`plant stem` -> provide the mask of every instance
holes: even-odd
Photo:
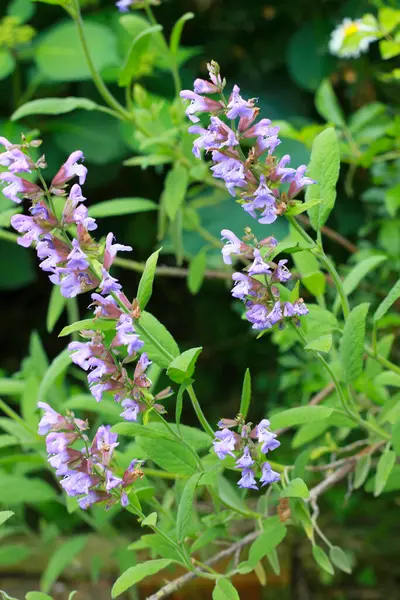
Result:
[[[76,298],[69,298],[66,302],[66,307],[68,319],[68,324],[72,324],[79,320],[79,310],[78,303]],[[71,332],[71,339],[76,342],[79,338],[78,332]]]
[[[84,54],[95,85],[99,93],[107,104],[125,119],[130,120],[132,115],[121,105],[111,93],[103,81],[95,66],[91,57],[85,36],[80,8],[80,4],[79,0],[74,0],[74,5],[76,13],[75,20],[79,36]]]
[[[192,405],[197,417],[203,428],[205,432],[209,434],[214,439],[214,431],[208,422],[202,410],[192,385],[187,386],[187,391],[192,403]]]
[[[366,345],[364,347],[365,352],[369,355],[367,356],[369,356],[374,359],[386,368],[400,375],[400,367],[396,365],[387,359],[376,353],[373,349]]]

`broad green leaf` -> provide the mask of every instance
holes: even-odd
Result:
[[[150,437],[140,437],[137,441],[139,445],[144,451],[146,456],[161,468],[167,471],[184,475],[192,475],[198,468],[197,462],[193,454],[180,442],[167,439],[158,439],[156,444]]]
[[[157,524],[157,520],[158,516],[156,512],[152,512],[141,521],[141,526],[154,526]]]
[[[155,252],[147,259],[143,273],[139,282],[137,294],[137,299],[141,310],[144,310],[150,299],[152,294],[154,277],[155,277],[156,268],[159,255],[161,248]]]
[[[172,55],[176,55],[178,51],[181,37],[184,25],[187,21],[193,19],[195,16],[193,12],[187,12],[179,18],[173,27],[171,34],[170,41],[170,50]]]
[[[202,249],[190,262],[189,266],[187,283],[189,291],[194,295],[197,294],[200,289],[203,282],[207,263],[206,249]]]
[[[400,10],[384,6],[380,8],[378,13],[379,23],[382,33],[386,35],[395,29],[400,23]]]
[[[33,0],[33,2],[38,2],[61,7],[64,8],[71,17],[75,18],[76,14],[75,8],[73,2],[73,0]]]
[[[4,49],[0,49],[0,80],[4,79],[10,75],[14,71],[15,65],[15,60],[12,55],[8,50]]]
[[[179,503],[176,524],[176,534],[178,543],[183,542],[189,531],[192,520],[196,488],[199,482],[201,475],[199,472],[190,477],[185,486]]]
[[[320,337],[308,343],[304,348],[306,350],[310,350],[322,352],[327,353],[330,351],[332,344],[332,334],[328,334]]]
[[[173,337],[163,325],[150,313],[143,311],[139,320],[135,322],[135,327],[141,338],[145,343],[144,349],[148,354],[150,359],[163,368],[168,368],[171,363],[180,353],[179,349]]]
[[[233,487],[229,481],[222,475],[218,475],[218,493],[219,497],[224,504],[230,508],[241,514],[248,516],[252,515],[253,516],[257,514],[249,510],[249,509],[238,493],[237,488]]]
[[[336,96],[331,83],[329,79],[324,79],[316,92],[315,101],[316,108],[320,115],[328,122],[330,122],[339,127],[342,127],[345,123],[344,115]]]
[[[273,551],[282,541],[286,534],[286,528],[283,524],[274,522],[271,526],[264,527],[264,532],[260,534],[252,544],[250,548],[248,562],[250,566],[255,567],[256,564],[269,553]]]
[[[74,332],[78,331],[87,330],[94,330],[107,331],[115,329],[116,321],[111,319],[86,319],[75,322],[63,328],[60,333],[58,337],[63,337],[69,335]]]
[[[41,588],[45,593],[49,592],[55,582],[65,569],[84,548],[88,540],[87,536],[77,536],[70,539],[61,546],[52,554],[45,570],[41,578],[40,584]]]
[[[382,40],[379,42],[379,46],[382,58],[385,60],[392,58],[400,54],[400,43],[393,40]]]
[[[145,578],[156,573],[170,565],[173,561],[169,559],[158,559],[145,562],[142,562],[128,569],[117,579],[112,588],[111,594],[112,598],[116,598],[128,589]]]
[[[206,529],[204,533],[199,536],[190,547],[190,553],[192,554],[198,551],[203,548],[208,546],[217,538],[223,535],[223,529],[216,527]]]
[[[36,7],[30,0],[12,0],[8,3],[7,10],[7,15],[16,17],[19,19],[19,23],[24,23],[30,20],[35,13]]]
[[[393,448],[397,455],[400,456],[400,419],[393,425],[392,432],[392,442]]]
[[[388,189],[386,189],[384,198],[385,204],[386,209],[391,217],[394,217],[400,207],[400,183]]]
[[[57,496],[55,490],[47,482],[37,479],[31,479],[21,476],[5,474],[0,474],[1,503],[8,506],[14,506],[26,504],[35,504],[55,500]]]
[[[295,82],[300,87],[313,92],[317,89],[324,77],[329,75],[331,68],[331,58],[328,52],[317,52],[316,48],[323,47],[325,51],[327,42],[325,35],[321,38],[321,28],[317,26],[311,21],[303,21],[304,25],[296,28],[295,32],[285,44],[286,50],[286,60],[290,76]]]
[[[400,278],[396,283],[391,289],[386,297],[381,303],[378,307],[373,316],[373,320],[376,322],[380,320],[388,311],[394,303],[400,296]]]
[[[66,307],[67,299],[61,295],[59,286],[53,286],[50,297],[47,314],[46,321],[46,325],[48,333],[51,333],[53,330],[55,325]]]
[[[390,450],[386,450],[381,456],[378,462],[375,480],[374,497],[379,496],[384,488],[387,481],[396,462],[396,452]]]
[[[370,103],[365,105],[358,110],[350,117],[349,122],[349,129],[352,134],[355,135],[363,130],[367,126],[376,120],[377,117],[386,111],[386,106],[382,103],[374,102],[376,103]]]
[[[45,401],[50,390],[52,386],[55,382],[58,377],[66,370],[71,363],[70,352],[66,347],[51,363],[42,380],[38,392],[38,401]]]
[[[1,511],[0,514],[0,526],[4,524],[8,519],[12,517],[15,513],[7,510],[8,511]]]
[[[363,358],[366,318],[370,304],[364,303],[355,307],[351,312],[345,324],[340,346],[340,355],[343,373],[345,377],[346,382],[350,383],[355,380],[361,375],[363,367]]]
[[[92,205],[89,209],[89,216],[96,218],[101,218],[113,216],[117,216],[157,210],[157,204],[151,200],[143,198],[134,197],[130,198],[119,198],[105,201]]]
[[[78,109],[91,111],[92,110],[103,110],[103,107],[86,98],[72,97],[68,97],[64,98],[43,98],[30,101],[20,106],[12,115],[10,120],[15,121],[27,116],[43,114],[50,115],[56,115],[68,113]]]
[[[183,406],[183,397],[184,393],[187,388],[194,381],[190,379],[188,379],[181,384],[179,388],[177,396],[175,413],[176,417],[175,419],[177,427],[179,428]]]
[[[216,580],[215,586],[212,593],[212,600],[240,600],[239,594],[234,586],[230,580],[222,577]]]
[[[165,186],[162,194],[161,201],[165,209],[170,220],[174,221],[178,211],[184,201],[189,181],[189,174],[187,168],[180,164],[175,164],[171,170],[169,171],[165,180]]]
[[[318,183],[307,186],[305,196],[307,201],[320,198],[322,202],[316,206],[311,208],[308,212],[312,226],[317,231],[324,225],[334,205],[336,197],[336,186],[339,175],[340,163],[340,152],[336,133],[333,128],[327,128],[316,137],[313,143],[310,164],[309,163],[308,175]]]
[[[150,422],[145,425],[133,422],[121,422],[113,427],[113,431],[127,436],[138,437],[143,437],[157,439],[161,438],[169,440],[176,441],[176,439],[165,427],[162,423],[156,422]],[[193,449],[199,452],[210,448],[211,443],[210,436],[206,433],[198,428],[182,425],[178,426],[174,423],[169,423],[170,428],[178,435],[184,439]]]
[[[300,201],[295,201],[295,205],[290,205],[288,209],[285,214],[289,216],[292,216],[300,214],[321,203],[321,200],[315,199],[306,202]]]
[[[8,396],[21,395],[24,391],[25,386],[25,382],[16,379],[4,378],[0,378],[0,396]]]
[[[329,556],[331,561],[336,567],[345,572],[350,574],[352,571],[351,561],[347,555],[340,547],[336,546],[332,546],[329,550]]]
[[[41,37],[36,49],[35,56],[38,72],[48,80],[57,82],[91,80],[91,73],[84,55],[75,23],[71,22],[63,22],[52,27]],[[119,62],[116,39],[110,28],[101,24],[85,20],[84,31],[88,49],[96,69],[100,72],[107,67],[117,66]],[[63,65],[62,70],[59,64]]]
[[[356,290],[359,284],[367,275],[381,264],[387,260],[387,256],[383,255],[369,257],[359,263],[348,273],[343,282],[343,287],[346,294],[348,297],[354,291]],[[335,303],[334,310],[335,312],[339,308],[340,300],[337,296]]]
[[[315,560],[320,567],[325,571],[332,575],[334,574],[334,570],[330,561],[328,557],[324,551],[319,546],[315,545],[312,549],[312,553]]]
[[[150,43],[149,36],[162,31],[162,26],[158,24],[151,25],[139,33],[132,42],[119,75],[118,84],[122,87],[129,86],[132,80],[139,79],[142,75],[149,74],[149,67],[148,60],[151,55],[149,51],[149,45]],[[151,61],[150,63],[150,73],[151,71]]]
[[[314,422],[312,421],[301,426],[296,433],[292,440],[292,448],[297,449],[318,437],[324,433],[329,427],[328,419],[327,419]]]
[[[355,469],[355,473],[354,477],[353,488],[356,489],[360,488],[365,482],[368,476],[370,470],[371,464],[371,455],[369,454],[362,457],[357,461]]]
[[[302,284],[316,297],[323,295],[325,290],[326,284],[324,275],[319,269],[319,265],[317,260],[314,255],[307,251],[302,251],[294,254],[293,257],[295,264],[300,273]]]
[[[381,386],[387,386],[400,387],[400,375],[391,371],[385,371],[376,376],[374,380],[374,384]]]
[[[280,576],[281,571],[280,566],[279,557],[277,552],[276,549],[274,549],[266,555],[269,563],[271,566],[274,572],[277,576]]]
[[[246,419],[250,405],[251,397],[251,377],[250,370],[247,368],[244,377],[242,389],[241,400],[239,412],[245,420]]]
[[[307,486],[304,481],[300,478],[296,478],[289,482],[289,483],[281,492],[280,497],[303,498],[305,499],[309,497],[309,491]]]
[[[194,372],[196,362],[202,350],[202,346],[197,348],[193,348],[184,352],[175,358],[170,364],[167,371],[167,375],[174,381],[177,383],[182,383],[187,379],[191,378]]]
[[[327,419],[333,412],[333,408],[322,406],[305,406],[285,410],[279,413],[272,415],[271,419],[271,427],[273,430],[285,427],[290,427],[320,420]]]
[[[326,285],[326,281],[324,276],[322,272],[315,272],[302,277],[302,283],[311,294],[317,298],[323,295],[325,291]]]
[[[5,545],[4,542],[0,548],[0,566],[2,567],[11,566],[23,561],[31,554],[32,550],[25,544],[13,544]]]

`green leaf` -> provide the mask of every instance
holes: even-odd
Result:
[[[273,551],[282,541],[285,537],[287,531],[285,526],[281,523],[277,523],[274,521],[269,525],[267,520],[264,526],[264,530],[256,539],[251,546],[249,552],[248,564],[254,568],[257,563],[269,553]]]
[[[387,260],[387,256],[383,255],[378,255],[369,257],[359,263],[348,273],[343,282],[343,287],[346,294],[348,296],[354,291],[356,290],[359,284],[367,275],[381,264]],[[334,312],[339,308],[340,300],[337,296],[335,303]]]
[[[254,516],[258,514],[250,511],[246,504],[242,499],[238,493],[237,488],[232,486],[232,485],[221,473],[218,477],[218,493],[219,497],[224,504],[230,508],[241,514],[248,516]]]
[[[30,20],[34,14],[36,10],[36,6],[29,0],[11,0],[7,7],[7,14],[18,18],[20,23],[24,23]]]
[[[359,489],[365,482],[368,476],[370,470],[371,464],[371,455],[369,454],[364,456],[363,456],[358,460],[356,464],[355,471],[353,486],[354,489]]]
[[[0,514],[0,525],[4,524],[8,519],[12,517],[15,513],[7,510],[8,511],[1,511]]]
[[[329,556],[332,563],[341,570],[345,572],[350,574],[352,571],[351,561],[347,555],[340,547],[336,546],[332,546],[329,550]]]
[[[56,115],[68,113],[78,109],[91,111],[94,110],[103,110],[103,107],[86,98],[72,97],[68,97],[64,98],[43,98],[30,101],[17,108],[10,118],[13,122],[27,116],[43,114],[50,115]]]
[[[4,567],[14,565],[25,560],[31,553],[33,551],[25,544],[13,544],[5,545],[3,543],[0,549],[0,566],[4,568]]]
[[[37,401],[45,401],[48,394],[51,388],[55,381],[68,367],[71,363],[70,352],[67,347],[53,360],[45,374],[40,384]]]
[[[311,22],[307,22],[301,27],[296,29],[294,33],[285,45],[287,49],[286,58],[288,70],[291,77],[297,85],[309,91],[313,92],[317,89],[324,77],[329,75],[332,60],[328,52],[325,51],[327,42],[327,31],[323,32],[325,28],[321,28],[321,22],[317,25]],[[324,48],[323,52],[317,51],[318,48]]]
[[[0,80],[4,79],[10,75],[14,71],[15,65],[15,60],[9,51],[7,50],[0,49]]]
[[[175,56],[177,54],[182,33],[184,25],[187,21],[193,19],[195,16],[193,12],[187,12],[179,18],[173,27],[171,34],[170,41],[170,48],[171,54]]]
[[[50,333],[53,331],[54,327],[64,310],[66,306],[67,299],[63,296],[61,294],[59,286],[53,286],[50,297],[47,314],[46,321],[46,325],[48,333]]]
[[[176,424],[178,428],[179,429],[181,417],[183,406],[183,397],[184,393],[187,388],[193,381],[194,380],[188,379],[181,384],[178,391],[176,403],[176,408],[175,412],[176,416],[175,421],[176,419]]]
[[[366,318],[370,304],[364,303],[355,307],[351,312],[345,324],[340,347],[340,355],[342,367],[346,382],[350,383],[355,380],[361,375],[363,368],[363,358]]]
[[[31,479],[21,476],[5,474],[0,474],[1,502],[5,505],[15,506],[19,505],[40,503],[50,501],[56,499],[56,491],[47,483],[38,479]]]
[[[142,528],[144,526],[154,526],[157,524],[157,520],[158,516],[156,512],[152,512],[142,520],[141,524]]]
[[[39,71],[47,80],[57,82],[91,80],[91,72],[88,66],[80,41],[76,25],[72,22],[64,22],[54,26],[42,36],[35,52],[36,65]],[[89,53],[98,72],[108,67],[117,66],[119,61],[115,36],[107,26],[85,20],[84,31]],[[61,69],[59,64],[63,65]]]
[[[173,167],[168,173],[165,182],[165,186],[161,198],[161,202],[165,209],[170,220],[174,221],[178,211],[184,201],[189,181],[189,173],[186,167],[177,163]]]
[[[292,216],[297,215],[309,210],[312,207],[317,205],[321,203],[321,200],[315,199],[306,202],[300,201],[295,201],[294,205],[289,207],[285,214],[289,216]]]
[[[349,122],[349,128],[350,132],[354,135],[361,132],[367,126],[377,119],[376,118],[386,111],[386,106],[382,103],[376,102],[374,103],[366,104],[358,110],[350,117]]]
[[[387,60],[396,56],[400,54],[400,43],[393,40],[381,40],[379,43],[380,52],[381,52],[382,59]]]
[[[10,396],[23,394],[25,386],[25,382],[20,380],[5,378],[0,378],[0,396]]]
[[[306,350],[312,350],[327,353],[330,351],[332,344],[332,334],[328,334],[319,337],[306,344],[304,348]]]
[[[309,491],[307,486],[304,481],[300,478],[296,478],[290,481],[286,488],[281,491],[280,497],[282,498],[286,497],[299,498],[303,498],[305,499],[309,497]]]
[[[375,481],[374,495],[375,497],[379,496],[384,488],[387,481],[396,462],[396,452],[390,450],[386,450],[381,456],[378,462]]]
[[[201,473],[196,473],[190,477],[186,484],[181,497],[178,508],[176,526],[177,541],[179,543],[183,542],[189,531],[192,521],[193,511],[193,507],[195,499],[195,492],[201,476]]]
[[[140,32],[133,40],[127,54],[119,75],[118,82],[119,86],[124,87],[129,86],[133,79],[138,79],[143,75],[148,74],[152,69],[152,59],[156,57],[154,53],[152,57],[150,46],[151,41],[148,37],[163,30],[163,28],[159,23],[148,27]]]
[[[400,10],[388,7],[383,7],[379,9],[378,15],[380,28],[382,33],[386,35],[395,29],[400,23]]]
[[[393,448],[397,455],[400,456],[400,419],[393,425],[392,432],[392,442]]]
[[[117,216],[157,210],[157,204],[151,200],[143,198],[131,197],[133,198],[121,198],[100,202],[89,207],[89,216],[96,218],[101,218],[113,216]]]
[[[387,313],[390,308],[397,300],[400,296],[400,278],[396,283],[391,289],[386,297],[381,303],[378,307],[373,316],[374,323],[378,321]]]
[[[326,283],[324,275],[320,271],[315,273],[309,274],[302,277],[302,283],[308,290],[313,296],[318,297],[323,295],[325,291]]]
[[[40,585],[41,589],[46,593],[49,592],[55,582],[65,569],[83,549],[87,543],[88,537],[86,536],[77,536],[70,539],[61,546],[52,554],[45,570],[41,578]]]
[[[113,431],[120,434],[135,437],[143,437],[156,439],[160,438],[175,441],[177,439],[170,434],[162,423],[156,422],[150,422],[145,425],[133,422],[123,422],[113,426]],[[194,450],[198,451],[205,450],[210,448],[211,442],[209,435],[203,431],[197,428],[184,425],[180,425],[179,429],[175,423],[170,423],[170,428],[190,445]]]
[[[187,283],[189,291],[194,295],[198,293],[202,285],[204,279],[207,262],[206,250],[202,249],[190,262]]]
[[[298,407],[286,410],[271,416],[271,427],[273,430],[307,423],[327,419],[333,412],[333,408],[322,406],[306,406],[302,407]]]
[[[135,327],[141,338],[145,343],[144,349],[148,354],[150,359],[162,368],[168,368],[174,358],[180,355],[179,348],[171,334],[168,331],[153,315],[143,310],[139,320],[135,322]]]
[[[377,375],[374,380],[374,384],[381,386],[389,386],[400,387],[400,375],[391,371],[386,371]]]
[[[140,437],[137,441],[139,445],[144,451],[146,456],[164,470],[174,473],[185,475],[192,475],[197,469],[197,463],[193,454],[181,443],[176,441],[165,439],[158,439],[156,445],[150,437]]]
[[[117,579],[112,588],[112,592],[111,593],[113,599],[120,595],[128,589],[145,578],[156,573],[165,568],[173,562],[171,559],[158,559],[145,562],[142,562],[128,569]]]
[[[320,115],[328,122],[330,122],[339,127],[343,127],[345,123],[344,115],[336,96],[331,83],[329,79],[324,79],[316,91],[315,102],[316,108]]]
[[[216,582],[212,594],[212,600],[240,600],[239,594],[234,586],[230,580],[223,578],[219,578]]]
[[[147,259],[143,273],[139,282],[137,294],[137,299],[141,310],[144,310],[150,299],[152,294],[153,285],[156,269],[158,259],[161,248],[155,252]]]
[[[250,405],[251,397],[251,376],[250,371],[247,367],[244,377],[242,389],[241,400],[239,411],[245,420],[246,419]]]
[[[308,212],[312,226],[317,231],[324,225],[334,205],[336,197],[336,184],[339,176],[340,162],[340,152],[336,133],[333,128],[327,128],[316,137],[313,143],[312,148],[311,158],[308,171],[308,175],[318,183],[307,186],[305,197],[307,202],[314,199],[321,199],[321,203],[316,206],[311,208]]]
[[[387,210],[391,217],[395,216],[400,206],[400,183],[390,188],[386,189],[384,198],[386,210]]]
[[[177,383],[182,383],[187,379],[191,378],[194,372],[196,362],[202,350],[202,346],[197,348],[193,348],[184,352],[175,358],[170,364],[167,371],[167,375],[174,381]]]
[[[89,330],[94,330],[107,331],[115,329],[116,321],[111,319],[86,319],[75,322],[63,328],[60,333],[58,337],[63,337],[69,335],[74,332],[78,331]]]
[[[325,571],[332,575],[334,574],[334,570],[330,561],[328,557],[324,551],[319,546],[315,545],[312,549],[312,553],[315,560],[320,567]]]

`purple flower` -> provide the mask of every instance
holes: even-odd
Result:
[[[98,402],[102,401],[102,396],[104,392],[111,391],[109,390],[113,389],[113,384],[110,382],[106,382],[104,383],[99,383],[90,387],[90,391],[93,396],[96,400]]]
[[[127,493],[124,491],[123,491],[120,498],[121,504],[123,507],[127,507],[129,504],[129,499]]]
[[[103,267],[102,272],[103,277],[99,286],[99,290],[101,290],[102,294],[107,295],[111,293],[111,292],[115,292],[120,291],[122,287],[119,283],[117,279],[112,277],[108,271]]]
[[[286,165],[290,163],[291,157],[287,154],[282,157],[270,178],[275,181],[279,180],[282,183],[289,183],[293,181],[295,177],[296,173],[296,169],[291,168],[287,168]]]
[[[195,140],[193,146],[193,154],[198,158],[200,158],[200,151],[202,147],[206,150],[221,148],[225,146],[232,147],[239,144],[234,132],[222,121],[218,117],[212,116],[210,126],[206,129],[205,129],[197,125],[192,126],[187,130],[192,134],[198,134],[201,136]]]
[[[180,97],[191,101],[185,112],[188,117],[193,123],[197,123],[200,119],[196,115],[195,113],[202,112],[210,112],[208,113],[220,112],[223,107],[221,103],[216,101],[209,98],[206,98],[190,90],[184,90],[180,92]]]
[[[129,8],[137,2],[137,0],[118,0],[115,4],[119,11],[125,13],[129,12]]]
[[[128,421],[138,421],[138,415],[140,408],[138,404],[135,400],[128,398],[122,401],[122,406],[125,410],[119,415]]]
[[[111,425],[101,426],[98,429],[92,442],[91,450],[93,454],[99,454],[101,459],[101,464],[104,466],[108,466],[111,460],[112,455],[115,447],[116,447],[120,444],[117,442],[118,434],[111,432]]]
[[[38,402],[37,406],[45,411],[45,412],[40,421],[38,427],[38,431],[39,435],[46,435],[49,431],[53,430],[57,430],[61,429],[66,428],[67,423],[64,417],[55,411],[51,406],[44,402]]]
[[[61,485],[69,496],[75,496],[83,494],[88,494],[90,488],[93,484],[91,477],[87,473],[76,471],[78,472],[73,472],[60,481]]]
[[[72,249],[67,258],[68,258],[67,266],[73,270],[82,270],[80,271],[86,270],[89,266],[86,255],[85,254],[80,247],[77,239],[73,239],[72,242],[73,249]]]
[[[19,148],[14,148],[0,154],[0,165],[8,168],[11,173],[20,172],[31,172],[31,170],[34,166],[31,161],[29,157],[22,152]]]
[[[113,263],[118,251],[132,251],[132,247],[120,244],[114,244],[112,243],[114,239],[114,235],[111,231],[106,237],[106,241],[104,254],[103,265],[106,270],[110,268]]]
[[[12,216],[11,220],[11,224],[14,229],[20,233],[24,233],[25,234],[17,239],[18,244],[26,248],[32,244],[38,241],[41,234],[44,233],[43,229],[38,225],[35,222],[33,218],[25,215],[17,214]]]
[[[67,447],[73,443],[78,439],[78,434],[76,433],[54,432],[50,432],[46,437],[46,449],[49,454],[57,454],[63,452]]]
[[[280,481],[280,474],[272,470],[271,465],[267,462],[265,462],[262,467],[262,476],[260,479],[260,483],[262,483],[262,486],[276,482]]]
[[[123,483],[122,479],[113,475],[113,474],[110,470],[106,470],[106,491],[109,492],[113,489],[119,486]]]
[[[251,456],[248,446],[247,445],[244,449],[243,455],[236,462],[236,467],[242,469],[248,468],[252,466],[254,463],[254,461]]]
[[[215,165],[211,169],[215,178],[223,179],[229,192],[232,196],[236,195],[234,187],[242,187],[246,185],[246,181],[244,169],[244,166],[241,161],[234,158],[231,158],[215,150],[212,155]]]
[[[109,373],[112,373],[116,370],[114,365],[110,367],[105,361],[100,358],[96,357],[91,357],[88,362],[89,368],[92,369],[88,375],[88,380],[89,384],[94,383],[100,381],[102,377],[103,377]]]
[[[275,324],[282,319],[283,316],[280,301],[277,301],[270,312],[267,316],[267,318],[272,324],[273,325]]]
[[[75,297],[79,294],[90,290],[97,286],[97,283],[88,272],[81,271],[73,272],[69,272],[69,269],[63,268],[59,268],[57,273],[49,277],[51,282],[61,286],[60,291],[63,296],[69,298]],[[61,278],[60,275],[66,273],[65,277]]]
[[[86,510],[92,505],[98,502],[101,502],[106,499],[103,494],[98,493],[94,490],[90,490],[88,494],[77,501],[81,509]]]
[[[60,476],[67,475],[73,473],[71,465],[77,467],[81,465],[83,460],[83,456],[81,452],[66,447],[63,451],[48,458],[48,461],[52,468],[56,470],[56,475]]]
[[[262,174],[260,178],[260,183],[257,189],[254,193],[254,198],[252,197],[248,198],[246,203],[242,205],[244,210],[250,214],[254,218],[258,217],[256,210],[264,210],[259,221],[260,223],[269,224],[276,220],[276,198],[266,184],[265,178]]]
[[[79,184],[83,185],[86,179],[87,172],[87,168],[82,164],[77,161],[84,160],[83,152],[78,150],[71,153],[67,160],[62,166],[54,178],[52,182],[51,187],[62,187],[67,181],[76,176],[79,178]]]
[[[301,298],[300,298],[293,304],[294,314],[298,316],[302,316],[306,315],[310,312]]]
[[[217,455],[221,460],[225,458],[228,454],[234,457],[233,450],[235,449],[236,439],[235,433],[226,428],[225,427],[222,431],[218,431],[214,434],[217,440],[213,442],[214,446],[214,450]]]
[[[289,261],[286,259],[281,259],[283,260],[279,260],[277,268],[275,270],[274,274],[274,278],[283,283],[287,281],[292,277],[290,272],[285,265]]]
[[[253,329],[259,330],[268,329],[272,327],[272,323],[268,319],[268,309],[264,305],[260,304],[254,304],[246,313],[246,317],[253,325]]]
[[[261,451],[264,453],[274,450],[280,446],[280,442],[276,438],[278,437],[269,430],[270,423],[268,419],[263,419],[256,428],[256,433],[259,443],[262,444]]]
[[[197,94],[213,94],[218,92],[219,90],[218,86],[211,82],[206,80],[200,79],[199,78],[194,81],[194,92]]]
[[[256,247],[254,250],[254,261],[250,266],[248,270],[249,275],[271,274],[270,268],[268,264],[264,262],[263,258],[259,250]]]
[[[105,298],[99,294],[93,293],[91,296],[93,303],[89,306],[95,305],[94,315],[97,317],[110,318],[114,318],[118,319],[121,314],[121,310],[118,305],[115,299],[110,295]]]
[[[235,282],[234,286],[231,293],[233,297],[244,300],[245,296],[249,295],[252,289],[252,281],[249,277],[242,273],[236,272],[232,274],[232,278]]]
[[[139,337],[134,328],[132,318],[126,314],[122,314],[119,319],[116,328],[117,333],[114,344],[117,345],[126,345],[129,356],[143,347],[144,343]]]
[[[92,352],[92,348],[90,342],[79,342],[75,341],[69,343],[68,348],[72,353],[70,356],[72,361],[79,366],[84,370],[87,371],[90,365],[88,360],[93,356]]]
[[[225,244],[221,251],[223,256],[223,260],[225,264],[231,265],[232,263],[231,254],[239,255],[242,253],[242,249],[246,249],[246,245],[231,231],[227,229],[223,229],[221,232],[222,239],[229,240]]]
[[[143,352],[139,359],[135,368],[134,375],[134,380],[140,379],[140,378],[145,372],[148,366],[152,365],[152,361],[148,358],[148,354],[145,352]]]
[[[227,108],[230,110],[225,114],[229,119],[234,120],[238,118],[252,118],[254,111],[254,100],[250,100],[246,101],[240,96],[240,88],[236,85],[234,85],[233,90],[228,103]]]
[[[296,169],[294,177],[288,191],[288,196],[290,199],[295,197],[303,188],[304,186],[317,183],[314,180],[304,175],[307,169],[306,165],[301,165]]]
[[[17,176],[13,173],[9,172],[5,172],[0,174],[0,181],[10,184],[3,188],[3,194],[9,199],[18,204],[22,202],[22,201],[18,194],[22,194],[24,196],[37,196],[43,193],[42,189],[38,186],[24,179]]]
[[[254,475],[254,471],[252,469],[248,468],[244,468],[242,471],[242,476],[240,480],[239,480],[237,484],[239,488],[252,489],[258,490],[258,489]]]

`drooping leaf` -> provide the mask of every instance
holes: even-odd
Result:
[[[286,410],[271,416],[271,427],[273,430],[285,427],[289,427],[326,419],[333,413],[333,409],[325,406],[306,406],[302,407],[298,407]]]
[[[207,261],[206,250],[202,249],[190,262],[187,282],[189,291],[194,295],[197,294],[200,289],[204,279],[205,269],[206,271]]]
[[[250,548],[248,562],[250,566],[255,567],[256,564],[269,553],[271,552],[281,543],[285,536],[287,531],[285,526],[281,523],[272,522],[270,526],[264,524],[264,530],[256,539],[252,544]],[[268,525],[268,520],[266,522]]]
[[[199,472],[190,477],[185,486],[179,503],[176,524],[176,532],[178,543],[183,541],[189,531],[192,519],[193,511],[193,505],[195,497],[195,492],[201,476]]]
[[[170,41],[170,50],[172,55],[176,55],[178,51],[179,47],[180,40],[185,23],[189,20],[193,19],[195,16],[193,12],[187,12],[180,17],[173,27],[171,34]]]
[[[196,362],[202,350],[202,346],[197,348],[193,348],[184,352],[175,358],[171,363],[168,368],[167,373],[170,378],[177,383],[182,383],[186,380],[192,377],[195,367]]]
[[[324,79],[316,91],[315,104],[318,112],[327,122],[331,122],[338,127],[342,127],[345,123],[344,115],[336,96],[331,83],[329,79]]]
[[[367,275],[381,264],[387,260],[387,256],[383,255],[369,257],[359,263],[348,273],[343,282],[343,287],[346,294],[348,297],[355,290],[356,290],[359,284]],[[335,303],[335,307],[334,310],[336,311],[340,304],[340,300],[337,296]]]
[[[23,561],[30,555],[32,551],[27,545],[21,544],[7,544],[2,543],[0,550],[0,566],[4,568],[5,567],[14,565],[19,563]]]
[[[375,312],[372,319],[376,322],[380,320],[388,311],[393,304],[400,296],[400,278],[396,283],[391,289],[386,297],[380,304]]]
[[[133,79],[139,79],[143,74],[148,74],[149,66],[146,60],[142,61],[145,56],[149,57],[149,46],[151,41],[149,37],[162,31],[162,27],[159,23],[148,27],[140,32],[133,40],[127,54],[119,75],[118,84],[123,87],[128,86]]]
[[[245,420],[250,406],[251,396],[251,377],[250,370],[246,369],[243,382],[241,400],[239,411],[240,414],[242,415]]]
[[[400,456],[400,419],[396,421],[397,422],[393,425],[392,432],[392,442],[393,448],[397,455],[398,456]]]
[[[116,321],[109,319],[87,319],[78,321],[67,326],[62,329],[58,337],[63,337],[69,335],[74,332],[78,331],[87,330],[94,330],[107,331],[115,329]]]
[[[112,598],[116,598],[128,589],[145,578],[156,573],[170,565],[173,561],[169,559],[158,559],[154,560],[150,560],[146,562],[142,562],[126,570],[116,581],[113,586],[111,594]]]
[[[354,308],[346,321],[340,347],[340,355],[343,373],[347,382],[350,383],[359,377],[362,373],[363,363],[364,344],[366,320],[369,304],[363,303]]]
[[[4,49],[0,49],[0,80],[4,79],[10,75],[14,70],[16,64],[13,56],[8,50]]]
[[[230,580],[220,577],[222,578],[217,579],[212,595],[212,600],[240,600],[239,594],[234,586]]]
[[[68,113],[78,109],[91,111],[94,110],[101,110],[104,108],[91,100],[86,98],[72,97],[66,97],[64,98],[43,98],[30,101],[17,108],[17,109],[12,115],[10,120],[15,121],[21,119],[27,116],[43,114],[50,115],[56,115]]]
[[[173,168],[168,173],[165,182],[165,186],[162,195],[161,203],[165,206],[165,209],[170,220],[174,221],[178,211],[184,200],[186,193],[189,180],[189,174],[187,168],[180,164],[175,164]]]
[[[360,488],[365,482],[369,473],[371,465],[371,455],[369,454],[364,456],[357,461],[356,465],[353,485],[354,489]]]
[[[387,481],[396,462],[396,452],[389,450],[385,450],[381,456],[378,462],[375,481],[374,497],[379,496],[384,488]]]
[[[41,588],[45,593],[49,592],[55,582],[65,569],[84,548],[88,540],[87,536],[77,536],[70,539],[61,546],[53,553],[41,578],[40,584]]]
[[[306,193],[306,200],[320,199],[321,203],[311,208],[308,212],[311,223],[315,230],[319,230],[325,223],[334,205],[336,197],[336,186],[339,175],[340,161],[340,154],[336,132],[333,128],[327,128],[316,137],[313,143],[310,164],[309,163],[308,175],[318,183],[307,186]]]
[[[89,216],[96,218],[101,218],[113,216],[117,216],[157,210],[157,204],[151,200],[143,198],[131,197],[133,198],[119,198],[105,201],[92,205],[89,209]]]
[[[304,499],[309,497],[309,491],[307,486],[304,481],[300,478],[295,478],[289,482],[287,486],[282,490],[280,496],[283,497],[300,498],[304,498]]]
[[[306,350],[312,350],[320,352],[328,353],[330,351],[332,344],[332,337],[331,333],[320,337],[306,344],[304,348]]]
[[[52,386],[55,382],[58,377],[66,370],[71,363],[70,353],[67,347],[53,360],[45,374],[40,384],[38,392],[38,401],[45,401],[50,390]]]
[[[330,561],[328,557],[321,547],[314,545],[312,549],[312,553],[315,560],[320,567],[325,571],[332,575],[334,574],[334,570]]]
[[[345,572],[350,574],[352,571],[352,566],[348,556],[340,547],[336,546],[332,546],[329,551],[329,556],[332,563],[341,570]]]
[[[141,277],[138,288],[137,295],[137,299],[141,310],[144,310],[146,306],[152,295],[153,283],[155,275],[157,263],[159,255],[161,248],[149,256],[145,264],[145,268]]]

